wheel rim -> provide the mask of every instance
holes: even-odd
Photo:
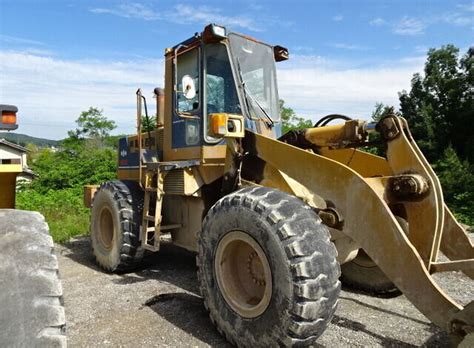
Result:
[[[106,206],[101,209],[99,217],[99,228],[98,239],[100,243],[105,249],[109,250],[112,248],[115,231],[115,227],[111,210]]]
[[[371,268],[378,267],[374,261],[367,255],[363,249],[360,249],[356,257],[352,262],[356,264],[361,267],[367,268]]]
[[[220,241],[217,247],[215,262],[215,271],[218,285],[225,300],[233,310],[243,317],[250,318],[256,317],[262,314],[266,309],[270,302],[272,290],[272,277],[270,268],[267,257],[258,243],[249,235],[240,231],[232,231],[225,235]]]

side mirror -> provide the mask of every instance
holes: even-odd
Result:
[[[182,79],[182,92],[186,99],[193,99],[196,95],[196,90],[194,80],[190,75],[184,75]]]
[[[287,48],[278,45],[273,47],[274,53],[274,57],[276,62],[284,61],[289,59],[289,52]]]

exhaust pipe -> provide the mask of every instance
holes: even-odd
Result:
[[[165,107],[164,101],[165,95],[164,90],[165,89],[158,87],[154,89],[154,93],[156,97],[156,102],[157,108],[156,112],[157,128],[164,127],[164,105]]]

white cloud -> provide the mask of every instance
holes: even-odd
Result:
[[[176,22],[200,23],[203,24],[213,23],[244,28],[254,31],[262,31],[261,27],[255,23],[253,19],[245,16],[226,16],[221,14],[219,9],[203,6],[195,7],[188,5],[179,4],[175,8],[176,11],[173,17]]]
[[[278,69],[280,97],[299,114],[311,118],[315,121],[322,116],[331,113],[342,113],[355,117],[365,119],[369,118],[376,102],[380,102],[399,107],[398,92],[404,89],[409,89],[413,73],[422,70],[424,59],[418,57],[395,62],[388,62],[383,65],[366,68],[328,68],[324,63],[315,65],[311,67],[302,67],[297,60],[291,68]]]
[[[298,52],[302,52],[309,53],[314,52],[314,47],[310,46],[293,46],[295,47],[290,47],[290,50],[293,51]]]
[[[0,34],[0,41],[1,41],[12,44],[18,44],[35,45],[42,46],[45,44],[39,41],[28,39],[16,37],[2,34]]]
[[[395,34],[412,36],[419,35],[423,34],[426,27],[427,27],[427,23],[423,22],[423,21],[418,19],[405,16],[398,22],[393,26],[393,31]]]
[[[135,121],[135,92],[138,87],[142,87],[148,98],[151,110],[153,105],[152,92],[153,88],[163,83],[163,60],[117,61],[113,62],[77,60],[63,60],[50,57],[44,57],[26,52],[2,51],[0,55],[0,100],[5,103],[17,105],[19,109],[19,131],[33,135],[55,138],[65,137],[66,131],[75,128],[74,122],[81,112],[92,106],[103,108],[106,115],[117,122],[120,132],[132,132]]]
[[[329,44],[329,46],[336,48],[353,51],[365,51],[370,49],[369,47],[360,45],[353,44],[337,43],[331,43],[333,44]]]
[[[457,5],[458,10],[445,12],[443,15],[426,15],[423,19],[405,16],[398,21],[390,23],[392,28],[392,32],[399,35],[414,36],[423,34],[428,27],[443,24],[458,26],[463,26],[470,27],[471,30],[474,30],[474,9],[474,5]],[[371,25],[382,25],[386,22],[379,22],[377,18],[370,22]]]
[[[386,21],[383,19],[379,17],[378,17],[374,19],[369,22],[370,25],[373,26],[382,26],[386,24]]]
[[[64,138],[67,131],[75,127],[74,121],[80,113],[93,105],[103,109],[106,116],[116,121],[119,127],[117,133],[133,133],[135,125],[135,92],[138,87],[142,88],[146,95],[149,103],[149,110],[153,110],[154,100],[152,96],[153,87],[162,85],[164,73],[163,60],[143,59],[138,58],[128,61],[66,60],[55,57],[47,57],[25,52],[2,51],[0,55],[0,101],[19,106],[19,132],[49,138]],[[277,64],[280,96],[290,106],[301,115],[315,118],[332,112],[338,112],[364,118],[369,117],[376,101],[398,106],[397,92],[409,88],[412,74],[417,71],[422,71],[424,57],[410,58],[367,68],[355,68],[347,62],[338,62],[319,56],[293,55],[291,61]]]
[[[157,20],[163,18],[158,13],[147,7],[141,4],[137,3],[131,3],[127,4],[121,4],[113,8],[91,8],[90,12],[98,14],[110,14],[126,18],[133,18],[147,20]]]
[[[414,51],[419,54],[426,54],[428,52],[429,48],[427,46],[419,45],[417,46],[415,46]]]
[[[460,4],[458,4],[457,7],[461,10],[469,12],[474,12],[474,3],[470,2],[472,3]]]
[[[340,15],[335,15],[337,16],[333,16],[332,19],[334,21],[342,21],[344,18],[344,16]]]
[[[460,26],[469,26],[474,27],[474,15],[472,14],[464,14],[456,12],[452,13],[450,13],[445,16],[443,16],[441,20],[444,21],[449,24]]]
[[[108,8],[91,8],[89,11],[96,14],[109,14],[121,17],[139,19],[150,21],[161,20],[173,23],[186,24],[190,24],[197,23],[201,24],[216,23],[224,25],[238,27],[248,29],[254,31],[263,31],[262,27],[257,22],[254,18],[243,15],[228,16],[223,14],[219,8],[213,8],[206,6],[194,6],[182,4],[178,4],[170,10],[158,11],[150,7],[137,3],[130,3],[128,4],[121,4],[117,6]]]

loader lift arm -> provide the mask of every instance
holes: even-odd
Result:
[[[378,123],[378,129],[387,145],[386,159],[353,149],[326,148],[318,154],[248,131],[242,143],[244,153],[256,157],[263,163],[251,170],[262,172],[260,176],[269,181],[274,180],[268,173],[282,172],[333,205],[341,217],[342,232],[357,242],[389,278],[422,313],[434,323],[459,339],[474,330],[474,307],[473,302],[464,307],[456,302],[437,285],[431,274],[438,271],[461,270],[473,278],[474,249],[470,240],[444,204],[440,183],[434,172],[412,138],[405,119],[391,115]],[[403,205],[409,228],[408,235],[404,232],[391,208],[394,204]],[[339,162],[341,155],[338,151],[352,151],[351,158],[356,154],[369,166],[361,166],[355,162]],[[323,143],[317,134],[317,128],[306,129],[306,140],[318,139],[319,147]],[[440,248],[453,262],[437,262]],[[327,138],[334,142],[336,131]],[[229,147],[235,148],[235,141],[228,141]]]

